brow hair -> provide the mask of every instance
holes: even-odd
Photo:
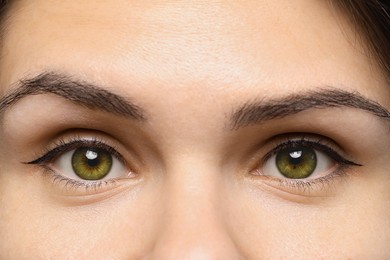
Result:
[[[23,98],[33,95],[48,94],[53,94],[64,98],[78,105],[91,109],[96,109],[115,114],[132,118],[138,120],[145,120],[144,112],[136,105],[127,100],[122,97],[115,94],[95,85],[80,80],[76,80],[68,75],[52,72],[46,72],[32,78],[23,79],[18,82],[16,88],[10,93],[0,99],[0,113],[2,113],[8,108],[16,103]]]
[[[359,109],[367,111],[382,119],[390,120],[390,112],[378,103],[368,99],[356,92],[349,92],[337,89],[322,89],[317,91],[311,91],[299,94],[295,94],[280,98],[264,101],[256,101],[246,103],[236,110],[231,115],[231,129],[236,130],[243,127],[255,124],[259,124],[269,120],[278,119],[293,115],[310,109],[338,108],[342,107]]]

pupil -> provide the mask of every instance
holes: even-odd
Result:
[[[97,152],[90,150],[88,150],[85,154],[86,159],[89,167],[95,167],[99,165],[100,161],[99,154]]]
[[[302,158],[300,157],[296,158],[292,157],[291,156],[290,154],[290,163],[294,165],[296,165],[301,164],[302,160]]]
[[[82,148],[77,149],[72,156],[72,166],[74,173],[82,179],[87,180],[99,180],[105,177],[110,171],[113,164],[112,155],[111,157],[110,153],[102,149],[96,148],[86,148],[80,147]]]
[[[100,163],[100,159],[98,153],[94,151],[90,150],[88,150],[85,155],[87,162],[88,166],[92,167],[96,167]]]
[[[298,166],[302,161],[302,151],[295,151],[289,154],[290,158],[290,163],[294,165],[294,168],[297,164]]]
[[[94,159],[92,160],[88,160],[87,162],[88,166],[92,167],[96,167],[100,162],[100,160],[98,159]]]
[[[278,152],[275,159],[276,165],[280,173],[284,176],[291,179],[301,179],[309,177],[313,173],[316,168],[317,164],[317,160],[315,152],[313,149],[304,147],[297,147],[295,148],[288,148]]]

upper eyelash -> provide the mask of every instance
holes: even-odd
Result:
[[[319,139],[316,141],[311,140],[306,138],[307,137],[302,137],[301,139],[293,140],[289,139],[280,143],[263,157],[263,163],[265,163],[270,157],[274,155],[278,152],[286,148],[297,147],[301,147],[301,146],[313,148],[323,152],[337,162],[343,165],[359,166],[363,166],[362,165],[346,159],[328,145],[324,144],[323,143],[323,139]]]
[[[85,147],[90,147],[99,148],[104,150],[108,152],[114,156],[122,163],[127,164],[122,156],[116,149],[102,141],[95,138],[90,140],[83,139],[75,139],[68,141],[62,139],[54,145],[54,149],[49,149],[42,155],[38,158],[25,164],[36,164],[40,165],[48,163],[54,160],[55,158],[64,153],[78,148]]]
[[[302,179],[298,180],[292,179],[288,179],[272,178],[272,180],[278,182],[280,186],[285,186],[290,188],[299,190],[303,192],[310,192],[313,188],[313,186],[325,188],[333,186],[330,184],[338,177],[343,177],[347,175],[346,171],[349,167],[358,166],[364,166],[354,162],[347,159],[334,149],[331,146],[333,141],[326,138],[322,138],[317,136],[313,137],[302,136],[299,138],[295,138],[290,135],[284,138],[270,151],[262,158],[260,165],[262,165],[267,162],[270,158],[280,151],[287,148],[296,147],[308,147],[324,152],[328,156],[337,162],[339,165],[336,170],[329,174],[318,178],[310,179]],[[258,168],[254,171],[262,175],[262,170]]]
[[[117,181],[115,179],[105,180],[90,181],[76,180],[65,176],[60,173],[58,173],[49,166],[48,164],[54,160],[59,156],[65,153],[81,147],[90,147],[99,148],[104,150],[108,152],[117,158],[123,164],[128,165],[120,153],[113,147],[107,144],[102,140],[96,138],[90,139],[84,139],[79,137],[73,138],[75,139],[67,140],[61,139],[54,144],[54,148],[46,149],[40,157],[32,161],[24,163],[27,164],[33,164],[42,166],[46,171],[50,172],[52,179],[53,183],[63,183],[65,188],[76,188],[83,187],[87,190],[91,189],[96,191],[103,186],[109,184],[113,184]]]

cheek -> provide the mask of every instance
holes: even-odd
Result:
[[[39,215],[45,213],[42,210],[42,204],[37,204],[35,200],[39,192],[37,184],[33,177],[26,172],[11,171],[8,167],[2,167],[0,177],[0,235],[2,239],[0,246],[0,259],[7,259],[15,257],[30,256],[34,257],[34,252],[33,248],[42,244],[42,241],[37,240],[37,236],[41,231],[40,227],[43,224]],[[8,238],[3,240],[4,237]]]
[[[390,256],[388,245],[390,238],[390,216],[389,197],[385,198],[382,194],[389,194],[390,185],[386,185],[386,191],[378,191],[379,183],[373,181],[372,186],[361,180],[355,180],[334,198],[323,198],[323,203],[303,204],[287,201],[264,192],[246,187],[241,187],[231,199],[236,203],[232,203],[227,216],[232,235],[247,258],[253,259],[260,255],[267,257],[295,258],[299,259],[302,255],[316,259],[321,258],[325,259],[332,258],[336,255],[342,258],[354,258],[364,256],[371,257],[386,258]]]
[[[139,190],[139,192],[125,191],[102,202],[85,205],[70,205],[59,203],[60,198],[54,199],[46,195],[46,189],[41,185],[51,185],[42,183],[42,176],[14,171],[0,174],[0,236],[7,239],[0,242],[0,259],[16,258],[43,259],[65,259],[71,256],[76,256],[87,259],[104,256],[111,259],[119,259],[124,256],[133,256],[138,259],[143,253],[152,251],[153,238],[157,237],[159,213],[163,212],[159,208],[157,188],[150,185]]]

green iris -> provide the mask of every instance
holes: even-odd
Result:
[[[85,180],[99,180],[103,178],[110,172],[113,162],[112,157],[109,152],[102,149],[96,148],[79,148],[75,150],[72,156],[72,167],[75,173],[81,178]]]
[[[287,178],[294,179],[300,179],[309,177],[314,171],[317,165],[317,157],[314,150],[309,148],[303,147],[297,148],[291,148],[285,149],[277,153],[276,158],[276,165],[280,173]]]

